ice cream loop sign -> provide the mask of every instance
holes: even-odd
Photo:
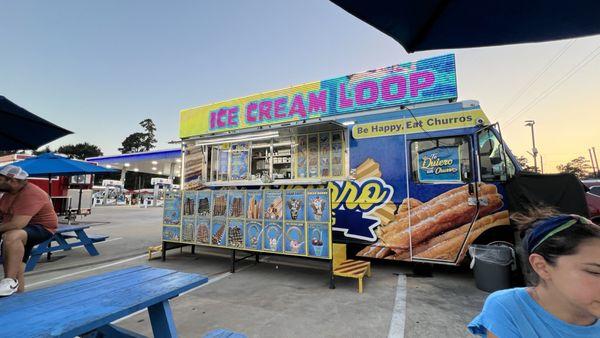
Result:
[[[392,66],[318,82],[304,84],[281,90],[273,91],[199,107],[182,110],[180,117],[180,134],[182,138],[212,133],[300,120],[310,119],[391,106],[405,105],[453,98],[457,98],[455,59],[453,54],[452,54]]]

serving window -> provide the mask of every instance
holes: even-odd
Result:
[[[345,130],[339,130],[281,136],[267,139],[199,146],[187,145],[197,148],[196,152],[202,152],[202,157],[206,159],[206,168],[198,176],[198,182],[208,183],[253,181],[272,182],[280,180],[332,179],[345,176],[347,172],[346,155],[346,141]],[[184,164],[185,170],[189,169]]]

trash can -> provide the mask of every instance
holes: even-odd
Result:
[[[514,251],[511,247],[505,246],[483,245],[470,245],[469,252],[472,258],[471,267],[473,269],[476,286],[478,289],[489,292],[510,288],[511,286],[511,270],[514,260]]]

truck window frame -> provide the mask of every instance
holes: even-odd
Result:
[[[504,141],[497,130],[494,128],[495,124],[481,129],[476,132],[474,143],[477,147],[478,170],[480,181],[485,182],[505,182],[515,175],[520,168],[517,163],[512,157],[512,153],[508,150]],[[502,173],[500,173],[499,178],[488,178],[483,176],[482,165],[482,158],[480,140],[480,133],[487,132],[492,134],[500,145],[502,147],[501,158],[503,165],[501,167],[506,177],[502,178]],[[512,173],[510,172],[508,163],[509,161],[512,168]]]
[[[473,181],[474,169],[474,163],[473,150],[472,145],[473,139],[470,135],[464,134],[452,136],[445,136],[433,137],[417,139],[411,139],[408,145],[409,160],[407,166],[410,170],[409,175],[415,184],[460,184],[469,183]],[[463,173],[461,173],[461,181],[421,182],[415,174],[416,173],[413,159],[415,158],[413,155],[413,143],[418,142],[439,140],[442,139],[447,139],[449,138],[460,138],[466,141],[467,146],[467,150],[469,162],[469,169],[470,173],[469,178],[465,178]]]

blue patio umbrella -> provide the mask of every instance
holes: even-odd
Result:
[[[45,144],[71,133],[73,133],[33,114],[0,95],[0,150],[36,149]]]
[[[53,153],[45,153],[40,155],[16,162],[11,164],[23,168],[31,177],[48,177],[49,179],[53,176],[68,176],[88,174],[111,173],[119,172],[117,170],[104,168],[87,162],[70,159]],[[50,189],[51,183],[49,180],[49,193]]]
[[[368,0],[330,0],[341,8],[396,40],[410,53],[417,51],[491,46],[522,43],[540,42],[600,34],[600,1],[594,0],[565,1],[561,0],[512,0],[492,1],[470,0]]]

